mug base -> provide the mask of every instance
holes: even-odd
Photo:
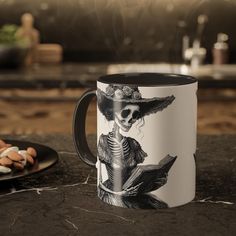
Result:
[[[143,209],[164,209],[178,207],[186,204],[192,201],[195,197],[195,194],[191,200],[180,203],[175,205],[169,206],[167,203],[160,199],[156,196],[150,193],[137,195],[138,196],[123,196],[108,192],[99,187],[98,188],[98,196],[100,200],[110,205],[111,205],[124,208]]]

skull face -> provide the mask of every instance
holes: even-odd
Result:
[[[139,106],[137,105],[127,105],[120,111],[115,113],[115,121],[116,123],[123,131],[128,132],[129,130],[132,126],[140,117],[140,113]]]

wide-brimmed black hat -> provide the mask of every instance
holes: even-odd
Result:
[[[125,85],[124,86],[120,85],[108,85],[105,92],[97,88],[97,95],[98,107],[100,111],[106,118],[109,121],[114,119],[114,112],[121,110],[126,105],[131,104],[138,105],[140,109],[140,116],[139,118],[161,111],[171,104],[175,98],[173,95],[165,97],[142,98],[141,94],[137,86],[133,86],[133,87]]]

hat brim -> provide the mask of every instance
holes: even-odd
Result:
[[[125,105],[132,104],[138,105],[140,108],[141,117],[155,113],[164,109],[173,102],[175,98],[174,95],[169,96],[165,97],[142,98],[140,99],[119,99],[113,98],[109,96],[104,92],[98,88],[97,93],[98,107],[102,114],[106,116],[107,118],[107,112],[114,107],[119,107],[121,108],[125,106]]]

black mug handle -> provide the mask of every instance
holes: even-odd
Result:
[[[89,90],[83,94],[77,103],[74,113],[73,120],[73,139],[75,147],[76,150],[79,156],[84,162],[90,166],[95,167],[96,165],[97,159],[92,153],[88,145],[86,137],[85,124],[88,107],[91,101],[95,96],[96,98],[96,90]]]

